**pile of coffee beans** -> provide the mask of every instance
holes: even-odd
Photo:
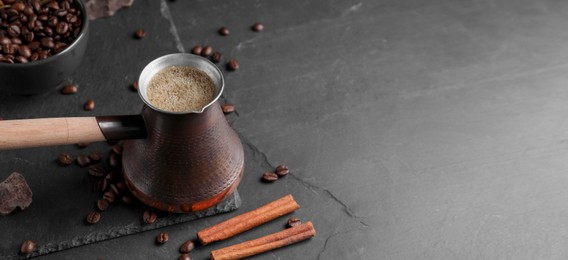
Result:
[[[62,51],[70,45],[80,35],[82,24],[82,14],[74,0],[2,0],[0,3],[0,62],[9,63],[25,63],[43,59],[58,53]]]

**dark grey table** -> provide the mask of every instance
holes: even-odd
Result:
[[[0,116],[5,119],[138,113],[142,103],[128,87],[148,61],[166,53],[189,52],[194,45],[211,45],[227,58],[237,58],[241,68],[234,73],[224,70],[227,86],[223,101],[235,104],[237,112],[227,116],[234,129],[239,132],[247,150],[247,171],[239,190],[244,204],[235,212],[162,228],[170,234],[170,243],[157,247],[153,241],[158,231],[150,231],[51,254],[45,259],[177,259],[179,244],[195,236],[195,231],[259,206],[286,193],[292,193],[303,207],[291,215],[314,222],[318,235],[311,240],[251,258],[256,259],[564,259],[568,258],[568,124],[564,123],[568,115],[568,1],[486,0],[281,1],[163,1],[140,0],[110,18],[94,21],[87,55],[80,69],[68,80],[81,85],[78,95],[64,96],[55,91],[38,97],[0,97]],[[35,193],[34,203],[44,203],[52,189],[85,184],[70,182],[52,161],[58,152],[69,147],[0,152],[0,178],[15,170],[25,173]],[[198,248],[191,255],[196,259],[206,259],[211,250],[282,230],[285,217],[226,241]],[[271,185],[259,182],[261,172],[282,162],[290,166],[292,175]],[[88,98],[98,102],[95,110],[87,113],[80,108]],[[147,37],[136,41],[131,34],[138,28],[146,28]],[[266,29],[258,34],[250,30],[251,24],[262,21]],[[215,32],[222,26],[229,26],[231,35],[224,38]],[[1,232],[19,232],[12,227]]]

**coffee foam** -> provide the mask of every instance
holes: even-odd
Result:
[[[162,110],[173,112],[186,112],[200,110],[206,105],[213,100],[215,92],[215,85],[212,79],[204,72],[194,67],[182,66],[172,66],[161,70],[152,77],[147,90],[148,101],[155,107]]]

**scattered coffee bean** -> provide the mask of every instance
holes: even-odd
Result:
[[[22,244],[20,250],[21,254],[26,255],[31,254],[35,249],[35,243],[31,240],[25,240]]]
[[[135,80],[131,85],[131,89],[134,91],[138,91],[139,85],[138,86],[138,81]]]
[[[195,54],[196,55],[200,55],[202,51],[203,48],[199,45],[197,45],[193,47],[191,53]]]
[[[194,248],[195,247],[193,242],[190,240],[188,240],[181,245],[179,249],[180,253],[187,253],[191,252]]]
[[[201,56],[205,57],[209,57],[211,55],[212,51],[213,50],[211,46],[208,45],[208,46],[203,47],[202,51],[201,52]]]
[[[262,176],[262,180],[266,182],[276,182],[274,181],[278,180],[278,175],[276,173],[270,172],[264,172]]]
[[[255,23],[251,28],[253,31],[258,32],[262,31],[264,28],[263,24],[259,23]]]
[[[292,217],[288,219],[287,224],[288,227],[294,227],[302,224],[301,220],[298,218],[296,217]]]
[[[93,165],[89,166],[88,173],[93,176],[98,177],[103,177],[106,171],[106,170],[102,165],[98,164],[99,165]]]
[[[113,152],[110,153],[109,162],[110,166],[115,167],[119,167],[121,163],[120,155],[117,154]]]
[[[146,210],[143,214],[143,221],[147,224],[151,224],[155,223],[157,219],[157,215],[154,211],[150,210]]]
[[[135,37],[139,39],[144,38],[146,35],[146,33],[144,29],[141,28],[135,31]]]
[[[103,193],[103,197],[101,197],[109,202],[107,203],[111,203],[112,204],[115,200],[116,197],[114,192],[110,191],[107,191]]]
[[[228,36],[229,34],[230,33],[228,28],[224,26],[222,27],[218,30],[218,33],[223,36]]]
[[[211,57],[211,60],[215,63],[219,63],[222,59],[222,54],[219,52],[214,52]]]
[[[281,164],[276,167],[275,172],[279,177],[282,177],[288,175],[289,171],[289,168],[285,165]]]
[[[190,254],[184,253],[183,254],[182,253],[178,259],[179,260],[191,260],[191,257],[188,255]]]
[[[117,179],[117,175],[114,171],[110,171],[110,173],[109,171],[105,177],[106,180],[113,181],[116,179]]]
[[[231,59],[227,64],[228,69],[234,71],[238,70],[239,68],[239,64],[236,59]]]
[[[91,144],[87,142],[81,142],[83,143],[78,143],[76,144],[78,148],[85,148],[89,146]]]
[[[88,214],[86,217],[86,222],[89,224],[95,224],[99,222],[101,217],[100,213],[95,211],[93,211],[89,213]]]
[[[128,195],[129,194],[124,194],[121,198],[122,202],[126,204],[130,204],[133,203],[133,199],[132,196]]]
[[[126,191],[126,184],[125,186],[124,182],[120,181],[120,182],[115,183],[115,185],[119,192],[122,193]]]
[[[94,152],[93,150],[89,156],[90,160],[94,162],[99,162],[102,158],[101,153],[99,151],[95,150]]]
[[[68,94],[66,95],[73,94],[77,93],[78,90],[77,85],[73,84],[69,84],[65,86],[64,86],[61,91],[62,94]]]
[[[85,167],[89,165],[90,164],[90,160],[88,156],[86,155],[80,154],[82,155],[78,155],[76,159],[78,165],[82,167]]]
[[[119,195],[120,194],[120,190],[116,187],[116,185],[111,183],[110,185],[110,189],[115,195]]]
[[[72,164],[73,160],[73,158],[69,155],[65,153],[60,153],[58,157],[58,160],[60,164],[64,166],[68,166]]]
[[[112,147],[112,151],[117,154],[120,155],[122,155],[123,149],[123,145],[119,143],[120,144],[117,144]]]
[[[84,110],[88,111],[92,111],[95,107],[95,102],[92,100],[88,100],[84,105]]]
[[[95,191],[102,192],[103,192],[107,191],[108,187],[108,181],[106,179],[102,179],[97,182],[95,189]]]
[[[227,114],[235,111],[235,109],[234,105],[227,103],[222,105],[222,109],[223,113]]]
[[[165,232],[161,232],[163,233],[158,234],[156,238],[156,243],[161,244],[165,244],[168,240],[169,238],[167,233]]]
[[[109,202],[105,199],[101,199],[103,198],[99,199],[98,198],[96,205],[98,210],[102,211],[106,211],[107,210],[109,206]]]

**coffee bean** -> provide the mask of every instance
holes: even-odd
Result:
[[[91,144],[87,142],[81,142],[83,143],[78,143],[76,144],[78,148],[85,148],[89,146]]]
[[[115,195],[119,195],[120,194],[120,190],[116,187],[116,185],[111,183],[110,185],[110,189]]]
[[[121,160],[120,155],[117,154],[113,152],[110,153],[109,162],[110,166],[115,167],[119,167],[121,164]]]
[[[24,45],[22,46],[20,46],[19,51],[20,55],[26,58],[30,58],[32,54],[30,48],[28,46]]]
[[[86,217],[86,222],[89,224],[95,224],[99,222],[101,217],[100,213],[95,211],[91,211],[93,212],[88,213]]]
[[[1,39],[0,37],[0,45],[11,44],[11,42],[10,38],[6,37],[2,37]]]
[[[131,89],[135,91],[138,91],[139,85],[138,86],[138,81],[135,80],[131,85]]]
[[[218,31],[219,34],[223,36],[228,36],[229,34],[230,33],[228,28],[226,27],[221,27]]]
[[[105,177],[105,179],[110,180],[108,181],[113,181],[117,179],[117,174],[113,171],[109,172]]]
[[[195,247],[193,242],[190,240],[188,240],[181,245],[179,249],[180,253],[187,253],[191,252],[194,248]]]
[[[14,60],[18,63],[28,63],[28,59],[24,58],[26,57],[20,56],[16,56]]]
[[[281,164],[276,167],[275,172],[278,176],[282,177],[288,175],[289,171],[289,168],[285,165]]]
[[[47,5],[48,8],[51,9],[57,10],[59,9],[59,5],[58,2],[54,1],[50,1]]]
[[[129,204],[133,203],[133,199],[132,196],[131,196],[127,194],[126,194],[122,196],[121,199],[124,202],[122,203]]]
[[[58,16],[52,16],[48,18],[47,23],[48,26],[53,27],[57,26],[57,25],[59,21],[57,17]]]
[[[1,47],[1,48],[5,55],[6,54],[13,54],[15,53],[15,49],[13,44],[9,43],[7,44],[3,44]]]
[[[276,173],[270,172],[264,172],[262,176],[262,180],[266,182],[276,182],[274,181],[278,180],[278,175]]]
[[[126,191],[126,186],[124,182],[122,181],[115,183],[115,185],[120,193],[122,193]]]
[[[110,191],[107,191],[103,193],[103,197],[102,198],[106,200],[110,203],[113,203],[115,200],[116,196],[114,192]]]
[[[202,51],[201,52],[201,56],[206,57],[210,56],[212,52],[212,47],[208,45],[208,46],[203,47]]]
[[[61,93],[64,94],[68,95],[77,93],[78,90],[77,85],[73,84],[70,84],[66,85],[62,88]]]
[[[107,179],[102,179],[97,182],[95,189],[95,191],[99,192],[103,192],[107,191],[108,187],[108,183]]]
[[[253,31],[258,32],[262,31],[264,28],[263,24],[259,23],[255,23],[251,28]]]
[[[98,164],[99,165],[93,165],[89,166],[88,173],[93,176],[98,177],[103,177],[106,171],[104,167],[102,165]]]
[[[179,260],[191,260],[191,257],[188,255],[190,254],[184,253],[183,254],[182,253],[178,259]]]
[[[58,157],[58,160],[60,164],[64,166],[68,166],[72,164],[73,160],[73,158],[68,154],[64,153],[60,153]]]
[[[219,63],[222,59],[222,54],[219,52],[214,52],[211,57],[211,60],[215,63]]]
[[[58,22],[55,28],[55,29],[58,34],[63,35],[67,33],[69,29],[69,24],[67,22],[61,21],[59,22]]]
[[[239,64],[236,59],[231,59],[227,64],[228,69],[233,71],[237,71],[235,70],[239,69]]]
[[[168,240],[169,238],[167,233],[165,232],[161,232],[163,233],[158,234],[156,238],[156,243],[159,244],[165,244]]]
[[[235,111],[235,109],[234,105],[227,103],[222,105],[222,109],[223,113],[227,114]]]
[[[298,218],[296,217],[292,217],[288,219],[287,224],[288,227],[294,227],[302,224],[301,220]]]
[[[20,250],[21,254],[26,255],[31,254],[35,249],[35,243],[31,240],[25,240],[22,244]]]
[[[101,199],[103,198],[99,199],[98,198],[96,205],[98,210],[102,211],[106,211],[107,210],[109,206],[109,202],[105,199]]]
[[[134,34],[136,38],[140,39],[146,36],[146,33],[144,29],[138,29],[134,32],[136,33]]]
[[[19,36],[21,32],[21,28],[17,25],[15,24],[13,24],[9,26],[6,31],[7,31],[8,35],[12,37],[17,37]]]
[[[121,144],[117,144],[113,146],[112,149],[113,152],[119,155],[122,155],[123,149],[123,145]]]
[[[146,210],[143,214],[143,221],[147,224],[151,224],[155,223],[157,219],[157,215],[154,211],[150,210]]]
[[[86,155],[81,154],[77,156],[76,160],[78,165],[82,167],[85,167],[90,164],[90,160],[88,156]]]
[[[94,162],[98,162],[102,159],[101,155],[99,151],[95,150],[94,152],[93,150],[89,156],[90,160]]]
[[[25,8],[26,7],[24,3],[19,1],[15,3],[10,7],[13,9],[19,12],[23,11]]]
[[[197,45],[193,47],[191,53],[195,54],[196,55],[200,55],[202,51],[203,48],[199,45]]]
[[[55,44],[52,37],[46,37],[42,39],[41,40],[41,45],[46,48],[49,49],[51,49],[55,47]]]
[[[95,102],[92,100],[88,100],[84,105],[84,110],[87,111],[92,111],[95,107]]]

